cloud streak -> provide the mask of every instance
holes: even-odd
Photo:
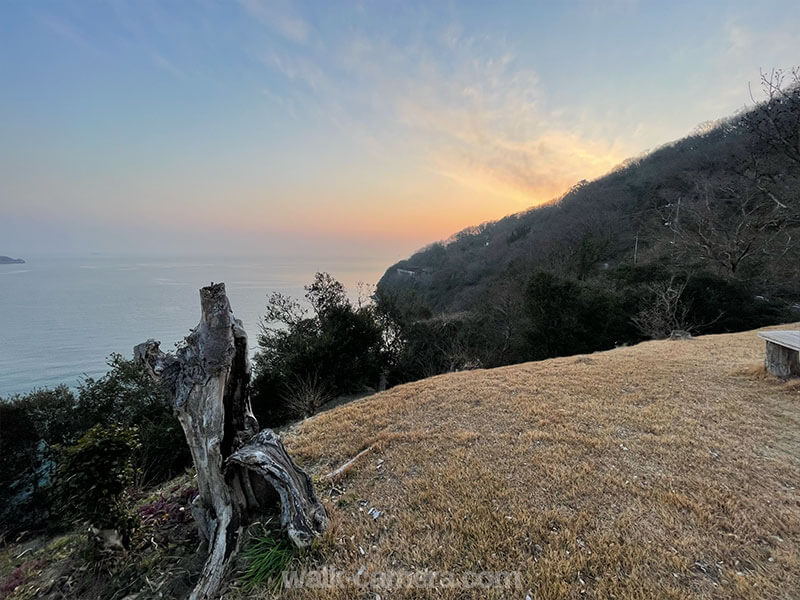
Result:
[[[102,51],[88,40],[74,25],[65,19],[49,14],[41,14],[39,18],[40,23],[53,33],[62,39],[84,50],[86,50],[98,56],[104,55]]]
[[[462,186],[508,199],[507,208],[525,208],[551,199],[582,178],[593,178],[607,171],[624,157],[619,150],[603,140],[585,139],[565,122],[568,115],[546,110],[547,95],[534,71],[520,64],[510,47],[488,37],[466,37],[457,24],[450,24],[426,40],[400,46],[389,39],[360,32],[340,41],[331,56],[320,56],[311,51],[296,53],[272,49],[263,61],[267,67],[282,74],[294,88],[298,100],[316,106],[316,113],[328,115],[350,134],[368,141],[373,151],[397,154],[399,140],[409,145],[432,170]]]
[[[243,9],[251,16],[259,21],[270,29],[284,38],[299,44],[307,42],[309,37],[310,27],[306,21],[294,12],[290,3],[282,0],[238,0]]]
[[[156,51],[151,51],[151,59],[154,65],[163,70],[181,79],[186,79],[186,73],[175,65],[175,64]]]

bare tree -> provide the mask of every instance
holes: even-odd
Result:
[[[713,168],[715,157],[708,157],[709,165],[684,172],[682,183],[666,197],[659,210],[663,223],[672,231],[672,243],[677,256],[688,262],[702,262],[714,266],[727,277],[739,277],[743,266],[753,264],[791,267],[798,248],[795,232],[800,223],[800,76],[800,68],[788,72],[778,69],[761,73],[762,102],[757,102],[751,93],[754,105],[746,112],[726,124],[722,130],[734,143],[729,147],[734,154],[733,168],[723,172]]]
[[[800,67],[794,67],[788,71],[781,69],[773,69],[768,72],[762,71],[760,75],[761,90],[765,100],[757,103],[751,88],[750,97],[756,107],[743,116],[743,124],[760,139],[781,153],[790,161],[800,169]]]
[[[691,278],[691,274],[684,279],[673,275],[669,280],[650,284],[646,288],[649,293],[650,299],[646,307],[631,319],[635,327],[645,336],[654,339],[662,339],[673,336],[677,333],[694,333],[715,323],[723,316],[723,312],[719,312],[715,317],[705,322],[698,322],[692,318],[692,300],[687,298],[685,292]]]
[[[648,286],[648,290],[651,294],[651,303],[631,319],[640,332],[648,338],[657,339],[663,339],[668,337],[675,331],[690,331],[692,327],[688,321],[690,306],[683,299],[683,295],[689,280],[679,281],[673,275],[668,282],[653,283]]]
[[[301,419],[309,417],[317,413],[321,406],[334,398],[324,380],[319,375],[318,370],[308,374],[294,374],[292,381],[285,384],[286,391],[285,398],[286,405],[294,417]]]
[[[694,189],[689,193],[678,195],[675,200],[661,207],[661,214],[665,224],[673,233],[673,241],[688,258],[712,264],[728,276],[735,277],[742,265],[756,258],[778,259],[786,256],[797,247],[798,240],[793,237],[792,227],[798,224],[796,216],[783,203],[775,202],[744,178],[734,176],[722,180],[718,178],[712,180],[707,175],[696,175]]]

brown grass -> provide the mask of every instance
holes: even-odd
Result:
[[[800,386],[773,379],[762,370],[763,342],[751,332],[674,341],[656,341],[587,356],[569,357],[496,369],[450,374],[402,386],[313,417],[286,433],[288,450],[312,471],[331,518],[331,526],[317,552],[305,561],[308,568],[327,567],[355,573],[363,566],[368,574],[389,570],[478,571],[521,571],[522,590],[443,589],[357,590],[352,588],[284,591],[284,596],[303,598],[393,598],[526,598],[730,598],[797,599],[800,589]],[[333,482],[323,476],[369,446],[374,447]],[[383,512],[376,521],[367,512],[372,506]]]

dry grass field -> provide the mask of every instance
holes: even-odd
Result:
[[[414,598],[613,599],[727,599],[800,600],[800,380],[785,383],[765,374],[762,364],[765,347],[754,331],[677,341],[657,341],[611,351],[488,370],[456,373],[409,384],[323,412],[283,432],[288,450],[312,475],[332,521],[320,543],[302,556],[285,551],[292,570],[343,574],[334,587],[247,587],[241,562],[224,597],[230,600],[272,597],[333,600]],[[204,561],[187,504],[195,487],[189,473],[138,499],[143,524],[132,549],[91,566],[86,559],[86,534],[80,531],[8,544],[0,551],[0,599],[151,600],[187,597]],[[517,573],[494,587],[466,587],[453,577],[492,571]],[[406,577],[387,588],[387,577]]]
[[[409,384],[342,406],[301,423],[286,433],[287,448],[311,471],[331,516],[331,528],[315,553],[301,560],[300,568],[327,568],[363,574],[362,581],[384,571],[520,571],[520,588],[356,589],[351,586],[323,589],[283,590],[282,596],[302,598],[504,598],[561,599],[565,598],[670,599],[689,598],[800,599],[800,386],[768,377],[761,366],[765,345],[753,332],[676,341],[657,341],[611,351],[495,369],[455,373]],[[366,448],[372,448],[332,482],[324,476]],[[369,512],[373,507],[381,512],[376,520]]]

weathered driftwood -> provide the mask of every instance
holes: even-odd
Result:
[[[316,497],[310,477],[295,465],[277,435],[269,430],[261,431],[251,409],[249,398],[250,369],[246,334],[240,321],[234,317],[222,283],[200,289],[202,312],[201,321],[174,355],[162,353],[156,340],[150,340],[135,347],[134,355],[169,391],[174,411],[182,426],[196,467],[199,493],[192,510],[202,537],[208,542],[209,554],[201,577],[190,598],[200,600],[213,598],[219,589],[231,558],[237,553],[241,532],[251,521],[273,506],[277,495],[281,504],[281,521],[296,546],[305,547],[324,531],[328,522],[325,510]]]
[[[765,360],[765,367],[768,372],[783,379],[794,377],[800,377],[800,331],[768,331],[757,334],[766,341]]]

